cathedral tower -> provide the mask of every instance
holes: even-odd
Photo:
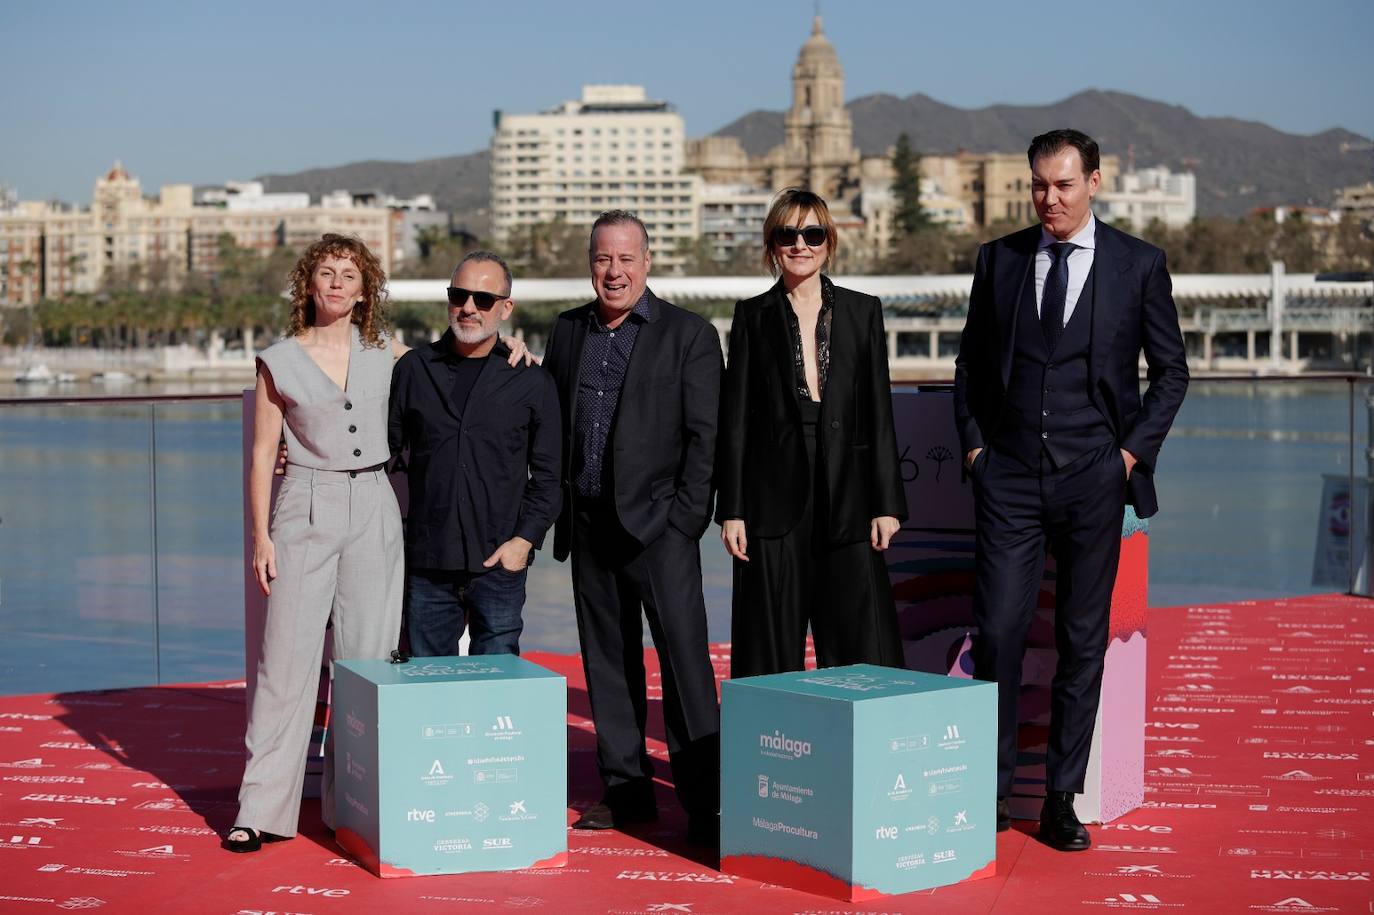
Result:
[[[859,157],[854,148],[852,120],[844,104],[844,74],[837,53],[822,31],[821,17],[814,18],[812,34],[803,45],[793,70],[793,103],[784,118],[785,130],[783,156],[789,175],[776,174],[774,186],[795,182],[829,198],[839,197],[849,170],[857,165]]]

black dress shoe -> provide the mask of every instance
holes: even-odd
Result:
[[[572,828],[582,830],[600,830],[611,829],[615,824],[611,808],[603,802],[598,802],[583,813],[579,819],[575,821]]]
[[[1010,828],[1011,822],[1011,817],[1009,809],[1009,802],[1007,798],[998,798],[996,802],[996,832],[1006,831]]]
[[[642,799],[633,803],[623,802],[612,803],[608,797],[589,808],[573,825],[573,829],[588,830],[600,830],[623,827],[630,824],[650,822],[658,819],[658,811],[652,800],[646,803]]]
[[[688,825],[687,839],[692,844],[708,848],[720,849],[720,819],[718,814],[711,814],[690,816]]]
[[[1074,851],[1087,850],[1091,844],[1089,834],[1077,817],[1073,809],[1074,793],[1052,791],[1047,793],[1040,819],[1040,838],[1043,843],[1062,851]]]

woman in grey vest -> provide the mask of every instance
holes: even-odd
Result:
[[[399,507],[383,466],[389,457],[386,426],[391,364],[406,349],[386,333],[382,305],[386,279],[379,261],[357,237],[327,234],[303,253],[291,275],[292,312],[287,337],[259,353],[249,491],[253,538],[252,567],[268,606],[255,694],[251,697],[246,739],[249,756],[242,781],[237,822],[222,844],[233,852],[256,852],[263,843],[291,838],[296,832],[308,744],[314,717],[325,627],[332,617],[334,658],[386,658],[397,645],[402,605],[403,545]],[[332,829],[332,729],[326,741],[321,813]],[[288,459],[275,505],[270,507],[272,476],[284,432]]]

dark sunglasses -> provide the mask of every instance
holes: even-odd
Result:
[[[470,296],[473,300],[476,308],[482,311],[491,310],[497,302],[507,299],[507,295],[498,295],[482,291],[472,291],[458,287],[449,286],[447,290],[448,302],[455,307],[462,307]]]
[[[793,247],[798,236],[802,238],[807,246],[814,248],[819,247],[827,241],[827,233],[825,227],[818,225],[811,225],[803,228],[784,226],[776,226],[772,231],[772,242],[779,247]]]

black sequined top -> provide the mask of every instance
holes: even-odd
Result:
[[[822,303],[815,328],[817,360],[818,395],[823,398],[828,374],[829,348],[832,315],[834,304],[834,289],[830,279],[821,275]],[[806,376],[806,368],[799,320],[789,300],[784,293],[784,299],[787,303],[787,317],[792,336],[797,396],[804,401],[812,400]]]

